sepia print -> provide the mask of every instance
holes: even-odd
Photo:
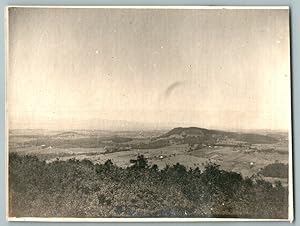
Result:
[[[7,162],[7,214],[9,220],[136,221],[274,220],[293,220],[292,160],[289,13],[288,7],[78,7],[19,7],[7,7],[7,65],[6,88]]]

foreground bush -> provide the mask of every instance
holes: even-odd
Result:
[[[66,161],[56,161],[48,164],[31,156],[19,156],[15,154],[10,154],[9,161],[9,206],[10,216],[23,217],[29,216],[34,217],[233,217],[256,218],[287,218],[288,210],[288,191],[278,182],[275,186],[259,178],[252,179],[248,178],[244,179],[238,173],[221,170],[218,165],[209,162],[202,173],[198,168],[188,170],[182,165],[178,163],[172,166],[168,166],[161,170],[155,165],[149,166],[144,156],[138,156],[137,160],[132,160],[132,166],[124,169],[116,166],[110,159],[104,164],[94,164],[88,160],[79,161],[74,159]]]

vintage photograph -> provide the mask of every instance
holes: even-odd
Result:
[[[137,220],[175,221],[228,220],[293,220],[293,210],[290,45],[289,7],[58,7],[36,7],[12,6],[7,8],[6,60],[7,196],[7,212],[9,220],[92,220],[99,221],[107,219],[120,221]]]

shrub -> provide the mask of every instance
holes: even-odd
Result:
[[[260,172],[260,174],[267,177],[285,178],[288,178],[288,165],[281,163],[275,163],[265,166]]]
[[[138,155],[136,160],[130,160],[131,163],[133,163],[132,168],[137,169],[144,169],[148,167],[148,160],[143,156],[145,155]]]
[[[259,218],[287,218],[288,210],[288,190],[277,181],[274,186],[260,178],[242,178],[240,174],[221,170],[219,165],[208,163],[202,173],[199,168],[186,170],[185,166],[178,163],[172,166],[167,166],[160,171],[156,165],[149,167],[147,160],[143,155],[139,155],[136,159],[131,161],[134,165],[128,168],[121,168],[113,164],[112,160],[108,160],[103,164],[94,164],[86,160],[79,161],[74,159],[67,161],[56,161],[48,164],[31,156],[21,156],[14,154],[10,154],[9,159],[9,215],[17,217],[236,217]]]

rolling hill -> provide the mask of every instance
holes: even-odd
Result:
[[[181,141],[183,143],[189,143],[193,144],[194,143],[222,143],[239,142],[253,144],[267,144],[279,142],[277,138],[270,136],[252,133],[242,133],[230,132],[218,130],[211,130],[203,128],[195,127],[177,127],[162,135],[157,138],[164,139],[168,139],[177,141]]]

